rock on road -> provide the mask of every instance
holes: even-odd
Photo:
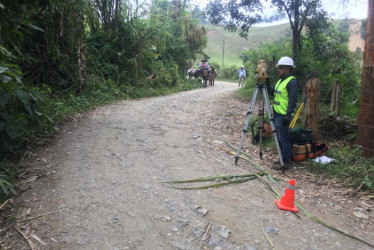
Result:
[[[194,190],[174,190],[167,182],[173,180],[184,180],[211,176],[256,173],[256,169],[241,161],[235,166],[233,157],[207,142],[225,138],[217,119],[228,106],[237,105],[237,100],[233,100],[232,93],[238,88],[236,83],[216,82],[216,86],[159,97],[120,102],[95,109],[74,120],[45,148],[40,149],[33,154],[41,170],[55,172],[29,184],[31,188],[26,190],[21,196],[24,201],[23,215],[33,216],[54,211],[60,212],[23,222],[19,226],[25,231],[33,231],[41,241],[30,238],[42,249],[184,249],[272,249],[272,245],[277,249],[371,249],[366,245],[344,236],[318,224],[301,214],[299,219],[294,214],[278,210],[274,203],[276,197],[261,182],[255,180],[241,184],[212,189]],[[320,214],[326,214],[324,219],[350,232],[355,232],[342,214],[322,210],[318,207]],[[373,243],[372,233],[361,237]],[[236,130],[243,123],[231,125]],[[271,244],[267,239],[264,232],[271,240]],[[240,139],[240,129],[236,139]],[[179,186],[197,185],[193,183]]]

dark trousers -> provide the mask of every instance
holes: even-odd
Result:
[[[276,127],[278,140],[280,145],[281,152],[282,158],[284,163],[288,163],[290,161],[291,153],[291,144],[289,134],[289,125],[283,125],[283,120],[285,116],[280,114],[279,114],[273,110],[275,127]]]

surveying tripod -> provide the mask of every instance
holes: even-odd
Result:
[[[258,122],[259,144],[260,150],[259,155],[262,160],[262,132],[264,128],[264,100],[265,102],[266,108],[269,116],[272,130],[277,149],[282,170],[283,174],[285,170],[284,163],[282,157],[279,143],[277,135],[277,131],[274,123],[274,119],[271,111],[268,94],[265,84],[266,79],[262,78],[257,78],[257,83],[250,103],[249,110],[247,114],[239,145],[237,153],[235,159],[235,166],[237,164],[241,150],[245,135],[247,132],[247,130],[253,110],[256,100],[258,93],[260,93],[259,103]]]

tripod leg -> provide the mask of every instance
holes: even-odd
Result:
[[[266,88],[263,88],[263,95],[265,100],[266,106],[267,111],[269,116],[272,130],[274,138],[276,145],[277,150],[279,157],[280,162],[283,174],[285,171],[285,169],[283,159],[281,153],[280,147],[278,139],[277,132],[274,122],[274,120],[273,116],[271,112],[270,104],[268,95],[267,90]]]
[[[259,109],[258,118],[258,124],[259,142],[259,153],[260,159],[262,159],[263,153],[262,154],[263,146],[263,138],[264,120],[264,102],[263,98],[262,87],[260,87]]]
[[[250,121],[250,118],[252,114],[254,106],[258,91],[258,87],[256,86],[255,90],[252,97],[248,112],[247,113],[247,114],[244,126],[241,137],[239,145],[235,159],[235,164],[236,166],[239,158],[239,156],[242,146],[242,144],[244,140],[245,134],[247,133],[247,129]]]

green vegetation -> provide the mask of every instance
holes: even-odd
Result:
[[[177,92],[190,90],[201,87],[201,83],[198,79],[194,80],[183,79],[178,85],[172,88],[168,87],[153,88],[145,86],[141,88],[131,89],[127,93],[114,84],[110,85],[108,80],[105,85],[100,82],[90,84],[91,88],[87,88],[77,97],[73,91],[54,95],[53,99],[48,99],[48,113],[53,120],[57,123],[61,122],[68,116],[87,111],[95,107],[114,102],[114,101],[126,99],[165,95]]]
[[[339,80],[342,87],[342,98],[343,102],[352,104],[356,103],[359,98],[360,78],[360,69],[361,56],[354,52],[349,51],[347,46],[348,36],[337,31],[332,26],[324,33],[320,34],[320,36],[311,38],[307,37],[303,37],[303,49],[300,57],[295,60],[295,65],[294,74],[297,78],[299,82],[303,82],[304,79],[313,72],[317,72],[321,81],[321,97],[325,96],[329,90],[331,85],[334,80]],[[241,57],[247,69],[256,69],[258,60],[263,59],[268,63],[268,68],[267,73],[273,85],[278,78],[275,69],[276,60],[273,62],[273,58],[279,59],[282,56],[292,54],[291,47],[291,41],[288,39],[280,39],[271,43],[262,43],[256,48],[251,50],[247,50],[242,53]],[[255,84],[254,71],[249,71],[246,88],[252,88]]]
[[[0,112],[1,116],[0,125],[0,152],[8,152],[12,153],[17,151],[17,147],[21,145],[28,139],[33,138],[37,133],[53,131],[53,123],[45,111],[45,96],[43,86],[39,87],[31,86],[24,84],[21,80],[21,75],[22,73],[18,65],[15,64],[15,57],[0,44],[0,77],[1,81],[0,90]]]
[[[231,31],[236,31],[240,26],[239,33],[240,37],[247,37],[249,30],[254,24],[282,19],[283,17],[287,16],[290,26],[292,37],[291,35],[292,49],[292,58],[299,58],[299,52],[302,48],[302,42],[301,40],[304,27],[309,34],[309,36],[317,35],[328,27],[327,11],[323,10],[321,0],[295,1],[273,0],[269,3],[271,7],[276,8],[279,12],[269,17],[264,17],[258,13],[269,6],[256,0],[238,1],[234,0],[230,0],[226,2],[216,1],[211,1],[207,7],[207,13],[212,23],[217,25],[221,25]]]
[[[192,89],[200,86],[199,80],[189,81],[185,78],[187,68],[205,57],[209,59],[210,65],[217,68],[219,78],[236,81],[238,69],[244,62],[248,73],[244,88],[240,89],[240,93],[247,98],[252,94],[254,83],[254,71],[258,59],[265,59],[269,64],[268,72],[272,80],[276,78],[273,58],[292,54],[290,24],[285,24],[266,28],[252,27],[248,30],[247,39],[239,38],[238,33],[223,32],[223,28],[210,25],[200,27],[194,17],[204,22],[205,18],[196,7],[191,14],[186,1],[176,0],[154,0],[146,6],[133,5],[129,1],[117,0],[102,0],[32,1],[16,0],[0,6],[0,158],[5,161],[0,165],[0,186],[3,194],[7,195],[14,190],[12,185],[15,169],[3,163],[20,159],[24,149],[39,136],[54,133],[55,127],[67,117],[116,100],[153,96]],[[303,46],[301,57],[296,60],[298,66],[295,72],[298,78],[302,79],[312,71],[319,70],[322,81],[322,96],[327,92],[332,80],[339,79],[343,86],[344,112],[353,119],[356,113],[352,107],[356,108],[359,93],[358,74],[361,63],[359,50],[355,53],[348,51],[346,44],[348,39],[346,22],[342,22],[337,29],[327,29],[318,36],[310,36],[306,33],[302,38]],[[222,67],[222,51],[223,41],[225,41],[224,67]],[[210,40],[207,44],[207,34]]]
[[[12,180],[16,166],[12,167],[5,162],[20,159],[24,149],[39,136],[53,133],[56,126],[68,116],[91,109],[96,106],[122,99],[155,96],[200,87],[199,81],[188,81],[185,77],[187,67],[201,55],[206,44],[206,31],[198,25],[185,2],[178,0],[154,0],[146,6],[138,6],[122,0],[107,0],[29,1],[17,0],[0,5],[0,155],[3,162],[0,167],[0,189],[6,196],[12,189]]]
[[[330,178],[338,178],[345,183],[355,190],[368,191],[374,192],[374,158],[365,158],[361,156],[361,151],[360,147],[348,147],[338,148],[333,147],[328,150],[327,155],[336,160],[329,164],[318,164],[312,161],[309,161],[309,166],[311,170],[317,173]]]
[[[9,182],[11,178],[10,175],[9,175],[4,172],[0,173],[0,185],[2,194],[1,192],[0,195],[0,199],[1,199],[5,198],[2,196],[6,196],[5,197],[9,195],[9,190],[12,194],[16,194],[16,192],[14,188],[14,185]]]
[[[204,51],[210,57],[209,62],[210,63],[214,62],[222,66],[222,53],[223,41],[225,41],[225,47],[224,66],[229,66],[233,65],[239,68],[242,64],[242,60],[240,58],[240,54],[243,50],[252,49],[256,47],[260,44],[264,42],[271,42],[278,38],[290,37],[291,33],[290,32],[289,24],[283,24],[264,28],[260,27],[250,27],[248,34],[247,39],[240,37],[237,32],[231,32],[225,31],[223,27],[208,25],[204,26],[206,30],[209,41]]]
[[[282,42],[287,40],[291,35],[290,25],[286,23],[284,24],[267,27],[251,27],[248,31],[247,39],[240,37],[238,32],[231,32],[226,30],[222,27],[210,25],[204,25],[207,32],[208,41],[207,46],[204,51],[208,56],[210,65],[219,66],[218,76],[221,80],[226,79],[233,81],[237,81],[237,71],[242,64],[244,59],[241,55],[245,50],[251,50],[265,45],[270,47],[273,42]],[[348,19],[344,19],[340,20],[331,20],[332,26],[336,27],[337,31],[344,36],[354,35],[357,32],[361,32],[363,26],[360,26],[360,30],[351,30],[351,33],[346,33],[349,26],[351,24],[361,23],[361,21]],[[223,40],[225,40],[225,48],[224,67],[222,68],[222,52]],[[361,55],[362,51],[358,48],[355,52],[355,55]],[[273,67],[268,70],[276,73],[275,67]],[[234,67],[237,70],[227,73]],[[275,56],[279,54],[274,51]],[[247,72],[252,70],[247,68]],[[288,55],[292,54],[287,51]],[[276,61],[279,57],[275,57]],[[249,77],[245,80],[248,81]],[[254,73],[255,68],[253,68]]]
[[[362,60],[362,56],[356,52],[349,51],[347,44],[349,35],[348,36],[346,22],[342,21],[337,27],[331,26],[318,36],[311,37],[306,34],[302,37],[303,45],[300,57],[295,60],[296,68],[293,70],[299,82],[303,82],[307,75],[313,72],[318,72],[321,83],[321,90],[320,111],[321,119],[329,119],[331,113],[329,110],[330,101],[328,97],[326,102],[322,104],[322,99],[328,92],[332,83],[335,79],[339,81],[342,87],[342,99],[341,114],[347,120],[354,125],[358,115],[359,108],[358,103],[360,92],[360,80]],[[326,155],[335,159],[334,163],[323,165],[315,163],[311,160],[306,163],[310,170],[328,178],[337,178],[342,180],[349,186],[357,190],[374,192],[374,169],[373,158],[362,158],[360,148],[352,144],[357,133],[353,132],[348,135],[344,134],[341,138],[336,137],[335,140],[342,140],[347,145],[351,145],[342,148],[331,144]],[[255,69],[259,59],[264,59],[268,64],[268,75],[273,85],[277,79],[274,58],[278,59],[284,55],[292,55],[291,44],[290,39],[284,38],[268,43],[261,43],[255,48],[246,50],[241,53],[241,57],[247,69]],[[255,79],[253,71],[248,71],[248,77],[243,88],[237,92],[245,98],[251,97],[255,86]],[[337,131],[328,131],[338,137]],[[274,151],[275,147],[271,142],[269,146],[273,145]],[[301,88],[300,95],[299,100],[301,100]]]
[[[12,158],[27,143],[40,133],[52,133],[56,123],[62,120],[64,116],[84,111],[95,106],[121,99],[151,96],[194,88],[197,85],[185,80],[185,68],[189,61],[196,59],[206,44],[205,30],[198,27],[182,1],[153,1],[148,12],[143,14],[127,2],[101,1],[92,2],[81,0],[72,0],[67,2],[54,1],[46,2],[32,2],[16,1],[1,6],[0,11],[1,35],[3,43],[0,48],[0,93],[1,97],[0,136],[1,140],[0,153],[3,157]],[[21,16],[20,20],[14,20],[12,16]]]

